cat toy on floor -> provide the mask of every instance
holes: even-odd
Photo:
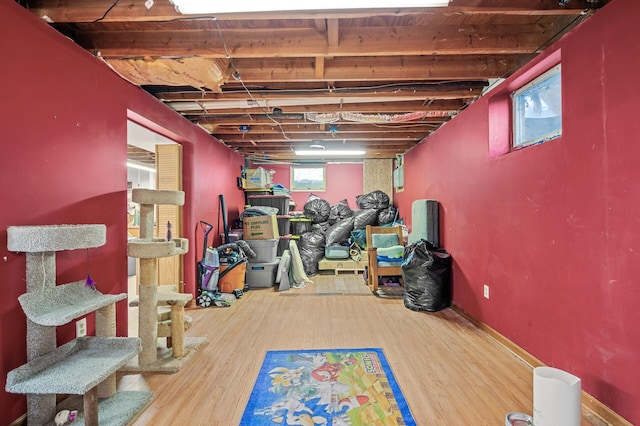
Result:
[[[62,426],[68,423],[69,422],[73,422],[77,416],[78,411],[76,410],[68,410],[64,409],[66,410],[62,410],[55,415],[54,421],[56,426]]]

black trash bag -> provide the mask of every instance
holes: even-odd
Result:
[[[387,194],[380,190],[375,190],[375,191],[362,195],[356,197],[356,202],[359,208],[364,209],[373,209],[380,210],[389,207],[390,203],[390,199]]]
[[[304,271],[309,277],[314,276],[318,273],[319,267],[319,261],[324,257],[325,242],[325,238],[323,234],[312,231],[306,233],[301,236],[300,241],[298,245]]]
[[[311,192],[305,203],[316,199],[321,199],[321,197]]]
[[[381,225],[389,224],[394,222],[397,216],[398,210],[394,206],[390,206],[378,212],[378,224]]]
[[[332,206],[331,205],[330,215],[328,220],[330,224],[334,224],[343,219],[354,216],[353,210],[349,207],[348,202],[345,198]]]
[[[437,248],[426,240],[422,239],[405,248],[404,259],[401,266],[405,289],[404,296],[404,306],[415,311],[424,311],[435,312],[446,308],[450,305],[451,295],[451,276],[452,260],[450,254],[443,249]]]
[[[315,198],[306,202],[303,208],[304,215],[312,220],[312,223],[319,223],[327,221],[329,217],[331,211],[331,207],[329,203],[325,200],[320,198]]]
[[[315,223],[311,225],[311,231],[314,231],[322,234],[325,235],[330,226],[329,222],[322,222],[320,223]]]
[[[364,209],[360,210],[356,210],[354,213],[354,229],[365,229],[367,225],[376,225],[378,218],[378,210],[374,209]]]
[[[331,226],[327,231],[325,235],[326,241],[326,246],[335,245],[342,245],[347,242],[350,236],[351,231],[353,231],[354,223],[354,217],[349,217],[344,219],[343,219]]]

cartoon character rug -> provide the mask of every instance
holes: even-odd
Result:
[[[294,351],[268,351],[241,421],[241,425],[340,425],[344,426],[373,425],[416,425],[412,415],[381,349],[373,348],[357,349],[306,350]]]

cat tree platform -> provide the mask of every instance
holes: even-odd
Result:
[[[99,426],[118,426],[129,425],[137,418],[150,402],[153,394],[149,391],[120,391],[112,397],[106,400],[99,400],[98,404],[99,418]],[[56,410],[76,410],[83,405],[82,397],[75,395],[71,395],[57,406]],[[80,409],[75,419],[69,426],[88,424],[85,414],[83,410]],[[56,426],[54,422],[50,422],[45,426]]]
[[[77,405],[71,407],[79,410],[82,418],[97,418],[101,426],[106,424],[125,425],[153,398],[151,392],[119,392],[105,400],[98,402],[97,386],[110,376],[140,351],[140,339],[134,338],[82,337],[74,340],[57,348],[50,353],[13,370],[7,376],[6,388],[8,392],[29,394],[38,393],[45,389],[49,393],[79,395],[83,395],[82,408]],[[107,419],[118,419],[115,422]]]
[[[46,288],[40,291],[25,293],[18,298],[22,308],[27,317],[36,324],[47,326],[61,326],[75,319],[112,304],[116,302],[127,298],[127,293],[122,293],[115,295],[106,295],[87,286],[83,280],[71,283],[60,285],[50,288]]]
[[[98,224],[93,225],[53,225],[31,226],[10,226],[7,230],[7,246],[10,251],[16,252],[37,253],[100,247],[106,243],[106,226]]]
[[[143,259],[161,258],[185,254],[188,250],[188,240],[184,238],[176,238],[169,241],[159,238],[145,239],[139,238],[128,242],[127,249],[127,255],[131,257]]]
[[[103,381],[122,366],[140,351],[140,338],[102,337],[80,337],[66,344],[58,347],[48,354],[40,357],[9,372],[7,376],[6,390],[10,392],[27,394],[40,393],[46,388],[47,393],[83,395]]]
[[[175,205],[180,206],[184,205],[185,195],[183,191],[169,190],[161,190],[137,188],[132,191],[132,201],[142,205],[152,205],[156,204],[163,205]]]

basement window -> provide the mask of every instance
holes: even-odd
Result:
[[[326,191],[326,174],[324,166],[291,166],[290,173],[290,185],[291,191]]]
[[[512,104],[513,136],[512,149],[517,149],[555,139],[562,135],[562,107],[561,84],[561,65],[558,64],[529,83],[517,90],[511,93]]]

